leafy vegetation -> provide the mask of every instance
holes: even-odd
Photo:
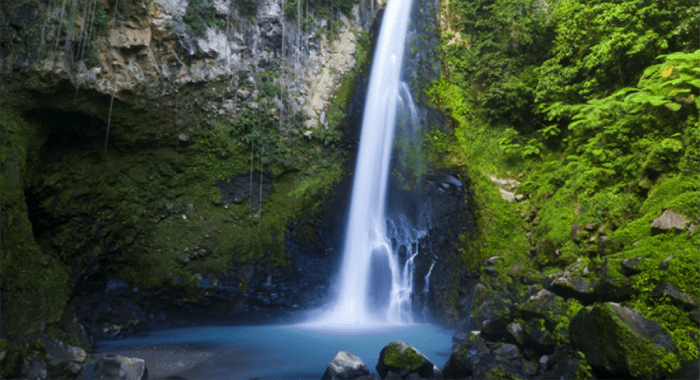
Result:
[[[217,18],[215,6],[210,0],[191,0],[187,5],[183,19],[186,25],[196,34],[202,36],[206,30],[207,26],[215,26],[222,29],[225,25],[225,22],[221,19]],[[241,6],[245,6],[249,2],[244,2]]]
[[[700,109],[700,51],[698,45],[700,9],[695,2],[681,1],[673,4],[642,0],[563,0],[545,3],[526,0],[459,0],[443,4],[442,45],[445,66],[444,76],[427,91],[432,102],[450,115],[452,131],[431,130],[424,138],[432,164],[466,170],[472,182],[472,209],[477,222],[477,236],[463,236],[461,258],[466,267],[477,267],[486,256],[501,256],[498,267],[513,274],[556,273],[578,261],[598,278],[622,278],[618,268],[623,258],[644,257],[643,272],[635,276],[632,299],[624,303],[665,327],[683,349],[678,360],[698,358],[697,326],[689,319],[690,312],[676,301],[649,295],[657,285],[667,280],[694,300],[698,300],[700,233],[652,235],[650,225],[665,209],[678,213],[697,224],[700,219],[699,201],[700,131],[697,114]],[[520,181],[515,193],[523,197],[519,204],[503,201],[490,176]],[[658,266],[672,254],[667,270]],[[678,363],[675,357],[665,359],[673,368]],[[509,278],[498,278],[508,286]]]

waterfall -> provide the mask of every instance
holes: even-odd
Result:
[[[429,283],[430,275],[436,262],[434,258],[433,260],[429,269],[429,270],[424,279],[425,283],[424,287],[423,292],[422,294],[426,297],[423,308],[422,313],[425,320],[427,320],[428,306],[427,298],[429,294]]]
[[[354,177],[351,203],[339,280],[339,291],[334,304],[318,322],[331,325],[366,325],[386,323],[409,323],[414,259],[418,253],[417,244],[409,244],[418,240],[421,232],[412,229],[404,218],[395,223],[385,217],[385,206],[397,108],[405,109],[405,103],[412,102],[410,95],[401,97],[400,75],[411,4],[411,0],[389,0],[385,11],[373,61],[363,118],[360,144]]]

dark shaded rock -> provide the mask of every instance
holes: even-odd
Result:
[[[523,360],[520,369],[524,375],[532,376],[536,375],[538,368],[538,362],[534,360]]]
[[[670,255],[660,263],[658,269],[661,270],[666,270],[670,264],[670,261],[674,258],[672,257],[674,256]]]
[[[443,373],[445,377],[451,379],[467,377],[476,372],[479,367],[484,367],[488,360],[491,351],[479,340],[471,340],[464,343],[454,350],[450,358],[443,368]]]
[[[690,297],[685,293],[681,292],[670,282],[663,282],[658,284],[651,293],[651,297],[656,298],[660,298],[666,296],[675,302],[681,305],[685,308],[689,310],[693,309],[698,307],[698,302]]]
[[[550,354],[554,352],[554,349],[557,344],[556,338],[550,332],[546,330],[544,320],[540,319],[529,319],[523,326],[523,333],[526,337],[524,346],[533,349],[537,355]]]
[[[595,284],[594,291],[594,297],[601,302],[622,301],[630,299],[634,292],[632,286],[635,281],[633,278],[619,278],[615,279],[604,279]]]
[[[36,359],[31,359],[26,365],[26,370],[24,371],[27,379],[33,379],[31,380],[39,379],[43,380],[48,378],[48,372],[44,364],[40,360]]]
[[[549,360],[549,356],[548,355],[544,355],[542,356],[541,356],[538,362],[538,369],[542,372],[543,372],[547,371],[548,367]]]
[[[402,370],[407,375],[410,373],[416,373],[423,377],[429,377],[433,371],[433,364],[420,352],[403,341],[395,341],[386,346],[382,349],[376,369],[381,377],[385,377],[389,371],[395,372],[401,374]]]
[[[645,258],[637,257],[639,258],[626,259],[622,260],[621,265],[621,272],[627,276],[631,276],[640,273],[641,269],[638,268],[638,264],[640,264]]]
[[[565,300],[549,290],[541,290],[536,294],[529,298],[527,302],[520,308],[522,313],[525,318],[540,318],[544,320],[551,330],[557,323],[560,317],[566,314],[567,309]]]
[[[130,358],[109,354],[96,360],[92,359],[88,361],[78,377],[78,380],[146,380],[148,377],[148,372],[145,365],[145,360],[138,358]]]
[[[524,343],[527,335],[518,322],[514,322],[506,325],[506,330],[510,336],[518,345],[522,346]]]
[[[686,223],[690,221],[684,216],[667,210],[658,217],[653,221],[651,225],[652,235],[656,235],[661,233],[665,233],[671,231],[672,229],[679,232],[686,229]]]
[[[419,375],[416,373],[410,373],[406,378],[405,376],[405,380],[422,380],[423,378]]]
[[[693,360],[681,363],[681,366],[668,377],[668,379],[676,380],[683,379],[691,379],[693,380],[700,379],[700,359]]]
[[[662,362],[663,356],[668,353],[676,353],[676,348],[671,336],[667,331],[654,322],[642,317],[636,310],[613,303],[607,303],[582,309],[571,322],[570,327],[571,344],[585,354],[588,362],[594,370],[613,376],[645,377],[658,378],[669,374],[668,366]]]
[[[498,275],[498,271],[493,267],[488,267],[484,268],[484,273],[492,277],[497,277]]]
[[[492,338],[499,338],[505,335],[508,324],[512,322],[514,318],[514,316],[509,309],[506,309],[501,311],[490,319],[488,319],[483,323],[481,332],[486,336]]]
[[[585,302],[588,302],[592,297],[590,286],[586,280],[578,276],[574,276],[567,272],[562,276],[554,280],[548,288],[548,290],[564,298],[572,297]]]
[[[510,344],[503,344],[492,353],[496,356],[497,360],[500,359],[508,361],[520,358],[520,352],[517,346]]]
[[[601,258],[602,257],[606,255],[606,243],[608,239],[608,237],[606,236],[602,236],[597,240],[598,254]]]
[[[477,312],[477,319],[476,321],[478,326],[482,326],[484,322],[488,320],[492,320],[498,315],[508,311],[508,306],[504,300],[501,297],[491,294],[489,298],[478,307]]]
[[[388,371],[387,375],[383,378],[386,380],[402,380],[402,376],[392,371]]]
[[[56,378],[73,377],[81,371],[82,366],[86,359],[87,355],[85,351],[81,348],[72,346],[46,336],[42,334],[31,334],[27,338],[34,341],[39,340],[45,347],[46,358],[48,365],[48,373],[51,378]]]
[[[691,314],[690,319],[696,323],[700,324],[700,309],[697,308],[693,310],[693,311]]]
[[[327,369],[322,377],[322,380],[356,379],[370,374],[367,366],[360,358],[344,350],[340,350],[329,364]]]
[[[543,370],[541,378],[544,379],[568,379],[581,378],[581,365],[585,363],[585,359],[581,358],[580,353],[575,350],[569,345],[558,345],[553,354],[547,355],[547,359],[545,365],[546,370]]]
[[[125,282],[119,279],[113,279],[108,282],[107,287],[105,293],[108,296],[113,297],[122,295],[128,291],[129,285]]]

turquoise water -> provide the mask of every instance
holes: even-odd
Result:
[[[449,358],[452,332],[429,324],[414,324],[401,326],[379,326],[357,329],[346,328],[338,329],[292,325],[237,326],[225,327],[194,327],[153,332],[144,337],[98,342],[99,352],[112,352],[150,346],[191,345],[212,353],[209,357],[192,368],[175,374],[180,378],[191,380],[242,379],[320,379],[329,363],[339,350],[345,350],[360,357],[367,365],[371,373],[377,374],[375,368],[382,348],[392,341],[402,340],[419,350],[438,367],[442,367]],[[158,377],[149,376],[152,380]]]

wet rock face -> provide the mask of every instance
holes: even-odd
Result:
[[[235,204],[248,203],[252,205],[253,209],[258,209],[260,205],[260,199],[264,202],[268,195],[272,193],[273,189],[273,177],[269,174],[262,174],[262,189],[261,186],[261,175],[260,171],[254,171],[251,173],[247,173],[238,175],[228,181],[224,180],[217,181],[217,187],[221,195],[223,202],[230,204]]]
[[[458,180],[456,173],[435,172],[425,176],[423,183],[408,199],[407,203],[419,205],[424,208],[414,211],[427,217],[422,221],[428,225],[428,233],[418,241],[418,255],[414,260],[414,292],[411,299],[416,314],[424,314],[441,323],[454,323],[454,313],[465,305],[468,297],[468,291],[476,282],[471,280],[469,274],[460,271],[458,253],[454,249],[454,243],[460,234],[473,231],[475,223],[469,210],[466,198],[467,185]],[[460,293],[459,298],[451,305],[450,297],[459,289],[467,293]],[[423,293],[427,276],[429,272],[428,294]],[[455,272],[460,273],[459,283],[455,282]]]
[[[571,344],[585,354],[588,362],[593,369],[605,374],[619,376],[644,377],[658,378],[668,375],[668,367],[663,361],[663,355],[676,352],[675,344],[670,334],[658,324],[643,317],[636,310],[614,303],[606,303],[581,310],[571,322],[570,327]]]

